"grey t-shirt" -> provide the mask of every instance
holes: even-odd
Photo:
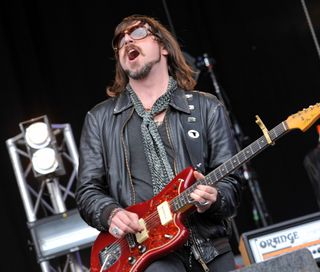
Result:
[[[144,146],[140,127],[141,129],[142,118],[134,111],[132,116],[128,123],[128,131],[129,149],[130,159],[129,159],[131,174],[136,194],[136,203],[143,202],[150,199],[154,196],[153,193],[151,176],[147,161],[144,150]],[[163,142],[168,158],[170,164],[173,170],[174,154],[174,150],[170,144],[166,130],[166,126],[165,121],[160,125],[158,127],[159,133]]]

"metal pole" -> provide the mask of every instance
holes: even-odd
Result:
[[[18,139],[22,138],[22,134],[19,135],[13,138],[7,140],[6,143],[14,171],[20,193],[24,207],[28,222],[35,222],[37,219],[36,215],[34,211],[33,204],[27,187],[27,183],[25,178],[23,174],[23,170],[19,158],[16,145],[15,146],[15,141],[20,140]],[[39,263],[42,271],[45,272],[50,272],[50,266],[48,261],[42,261]]]
[[[68,150],[73,160],[75,169],[78,171],[79,157],[77,148],[73,135],[71,127],[69,124],[66,124],[64,130],[64,136],[66,140],[66,145],[67,143]]]
[[[66,209],[65,204],[63,200],[59,186],[58,180],[55,178],[51,180],[47,180],[46,183],[52,204],[54,208],[55,213],[62,213],[66,212]]]
[[[306,4],[304,0],[301,0],[302,7],[305,14],[306,18],[309,28],[310,31],[313,39],[314,43],[319,59],[320,59],[320,48],[314,27],[310,17],[310,15],[307,8]]]
[[[48,261],[44,261],[40,262],[40,265],[42,272],[52,272],[50,269],[50,265]]]
[[[16,145],[15,145],[14,141],[22,137],[22,135],[18,135],[17,137],[9,139],[6,142],[12,164],[20,193],[22,199],[28,222],[33,222],[37,219],[34,212],[33,208],[33,204],[26,184],[27,184],[25,179],[20,161],[16,151],[17,151]]]

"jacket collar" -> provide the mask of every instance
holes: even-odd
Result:
[[[120,113],[129,108],[133,106],[132,102],[129,96],[129,92],[125,89],[117,98],[116,100],[116,104],[114,108],[114,114],[116,114]]]
[[[177,110],[186,113],[190,114],[189,104],[188,104],[186,96],[186,92],[181,89],[182,88],[177,88],[173,93],[172,98],[169,104],[171,106]]]
[[[190,111],[186,96],[186,94],[181,88],[177,88],[172,94],[172,98],[169,104],[170,106],[179,111],[190,114]],[[116,114],[120,113],[129,108],[133,106],[132,102],[129,96],[129,92],[125,89],[119,96],[116,101],[116,104],[114,108],[114,114]]]

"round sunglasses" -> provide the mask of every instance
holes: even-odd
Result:
[[[133,27],[130,29],[126,30],[115,37],[112,42],[113,49],[116,51],[118,51],[124,46],[125,42],[125,35],[127,34],[134,40],[140,40],[145,38],[150,35],[154,35],[156,36],[150,29],[145,26],[135,26],[137,27]]]

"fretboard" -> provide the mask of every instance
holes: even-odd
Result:
[[[246,147],[238,153],[225,162],[208,174],[207,174],[203,180],[199,180],[180,194],[173,199],[171,203],[172,207],[175,212],[183,208],[193,202],[189,194],[194,191],[199,184],[212,186],[219,181],[240,167],[240,166],[254,157],[270,145],[264,135]],[[271,140],[273,142],[288,132],[288,129],[285,121],[278,125],[268,132]]]

